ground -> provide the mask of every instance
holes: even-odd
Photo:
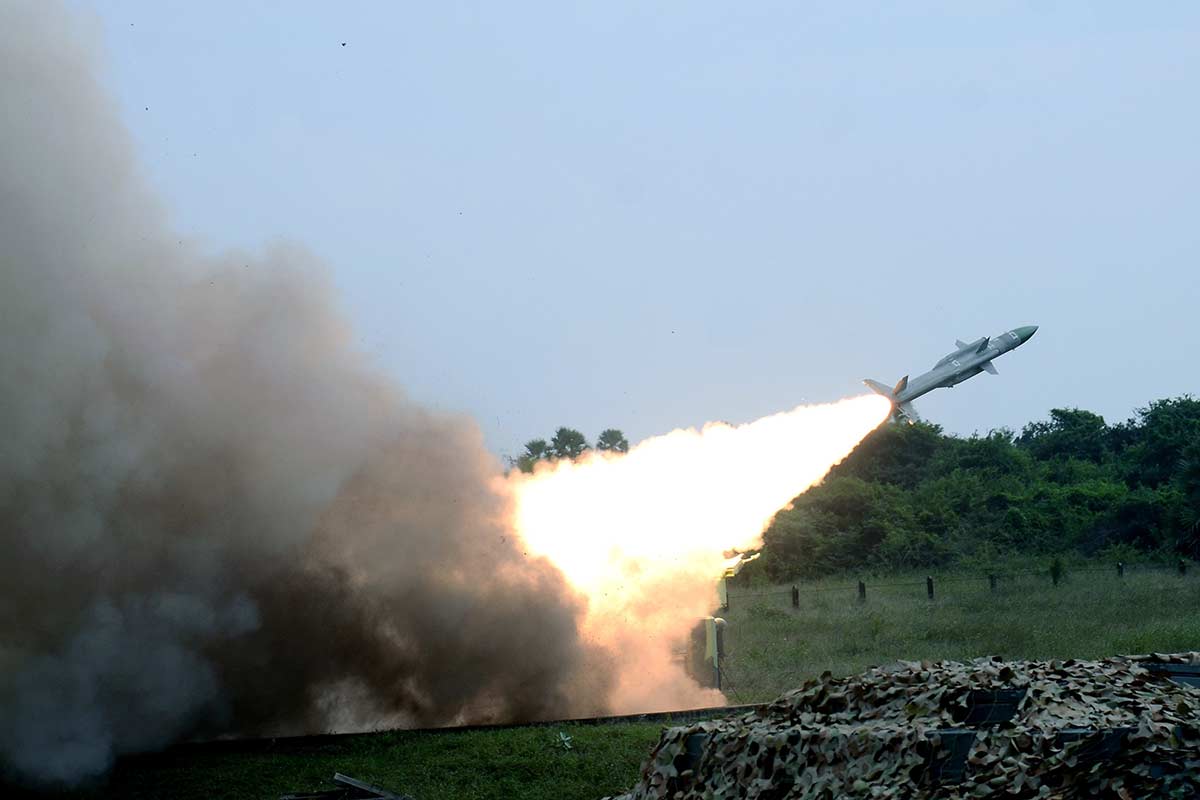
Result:
[[[901,659],[962,659],[995,653],[1009,659],[1094,658],[1116,654],[1200,650],[1200,569],[1181,577],[1173,571],[1129,570],[1122,579],[1109,564],[1072,567],[1056,588],[1046,572],[1000,579],[994,593],[983,575],[937,576],[934,601],[927,600],[923,574],[867,578],[867,602],[858,603],[853,578],[802,584],[800,608],[791,606],[790,585],[734,591],[728,613],[729,693],[733,702],[765,701],[825,670],[848,675],[871,665]],[[285,792],[326,788],[336,770],[427,800],[458,798],[595,798],[629,788],[663,725],[655,723],[590,726],[538,727],[434,733],[390,733],[352,737],[299,749],[192,749],[123,761],[104,785],[66,795],[73,798],[277,798]],[[571,749],[561,746],[559,731],[571,737]]]
[[[218,797],[233,800],[275,800],[285,793],[335,788],[328,780],[338,771],[421,800],[495,798],[524,798],[528,800],[598,797],[623,791],[635,780],[639,765],[661,732],[659,723],[595,726],[536,727],[485,731],[430,733],[388,733],[344,738],[340,743],[323,739],[319,746],[278,751],[187,748],[171,754],[123,760],[104,783],[63,797],[198,800]],[[562,746],[559,732],[571,736],[571,749]]]
[[[732,591],[730,610],[718,613],[728,621],[726,693],[734,703],[765,702],[828,669],[835,675],[854,674],[870,666],[896,660],[960,660],[995,654],[1008,659],[1099,658],[1122,654],[1200,650],[1200,570],[1194,567],[1181,577],[1173,566],[1162,569],[1128,567],[1122,579],[1113,565],[1086,564],[1068,568],[1058,587],[1053,584],[1046,569],[1000,578],[993,593],[985,574],[961,574],[935,577],[935,600],[928,601],[924,573],[863,578],[867,588],[866,602],[858,603],[855,581],[842,579],[800,584],[800,608],[791,608],[790,585]]]

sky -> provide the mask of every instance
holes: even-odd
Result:
[[[1030,323],[1041,327],[1030,343],[996,361],[1000,376],[983,375],[916,401],[921,415],[960,435],[1022,425],[1057,407],[1083,407],[1119,422],[1153,399],[1197,392],[1195,320],[1200,299],[1200,5],[1189,3],[1035,2],[862,4],[773,2],[454,3],[168,2],[161,0],[72,0],[108,57],[102,82],[111,89],[138,147],[146,177],[164,198],[178,231],[215,252],[294,240],[322,257],[362,347],[418,401],[476,417],[495,453],[516,455],[524,442],[567,424],[594,438],[605,427],[619,427],[633,440],[710,420],[743,422],[802,403],[829,401],[863,392],[861,378],[894,381],[926,370],[955,344]]]

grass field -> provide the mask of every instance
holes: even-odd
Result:
[[[1072,569],[1056,588],[1045,573],[1001,580],[994,594],[980,575],[937,576],[934,602],[925,597],[924,574],[867,578],[867,602],[857,603],[854,583],[844,579],[801,584],[800,608],[791,607],[790,585],[732,592],[727,642],[729,691],[731,702],[765,701],[826,670],[845,675],[897,659],[961,659],[994,654],[1010,658],[1094,658],[1129,652],[1200,650],[1200,568],[1183,577],[1168,571],[1131,571],[1120,581],[1112,569],[1101,567],[1095,573]],[[542,727],[431,733],[388,733],[322,741],[318,746],[277,750],[195,749],[122,761],[105,785],[63,796],[75,798],[237,798],[267,800],[289,791],[322,789],[336,770],[426,800],[449,798],[595,798],[629,788],[662,726],[655,724]],[[573,737],[569,751],[559,743],[559,730]]]
[[[894,660],[966,659],[995,654],[1009,659],[1090,658],[1155,651],[1200,650],[1200,571],[1193,567],[1185,577],[1168,570],[1129,569],[1121,580],[1113,567],[1093,567],[1069,570],[1057,588],[1046,573],[1002,578],[993,593],[985,575],[935,575],[935,600],[927,600],[924,574],[866,578],[867,601],[858,603],[855,584],[844,579],[800,584],[800,608],[791,608],[790,585],[731,592],[730,610],[720,613],[727,621],[727,694],[734,703],[766,701],[827,669],[840,676]]]
[[[595,798],[627,789],[663,727],[659,724],[622,724],[504,729],[488,731],[421,733],[400,732],[351,737],[306,748],[289,747],[280,751],[187,748],[177,752],[123,760],[102,785],[60,796],[83,799],[116,798],[190,800],[229,798],[233,800],[276,800],[284,793],[330,789],[333,773],[340,772],[422,800],[496,798],[561,799],[570,798]],[[564,748],[558,738],[561,731],[571,737],[571,749]]]

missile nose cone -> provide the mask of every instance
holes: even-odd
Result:
[[[1038,329],[1038,326],[1024,326],[1018,328],[1014,331],[1020,339],[1021,343],[1028,341]]]

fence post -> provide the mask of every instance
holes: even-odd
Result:
[[[1119,561],[1117,564],[1117,572],[1118,578],[1123,579],[1125,572],[1125,566],[1123,562]]]
[[[927,595],[929,600],[934,600],[934,582],[932,576],[927,576],[926,581]]]
[[[990,591],[994,593],[997,588],[997,577],[994,573],[988,575],[989,581],[989,585]]]
[[[793,608],[799,608],[800,605],[799,600],[799,590],[797,586],[793,585],[791,589],[791,599]]]
[[[858,591],[858,602],[863,604],[866,600],[866,587],[863,581],[859,580],[857,589]]]
[[[1178,563],[1178,571],[1180,576],[1185,576],[1187,572],[1187,565],[1184,559],[1180,559]]]

